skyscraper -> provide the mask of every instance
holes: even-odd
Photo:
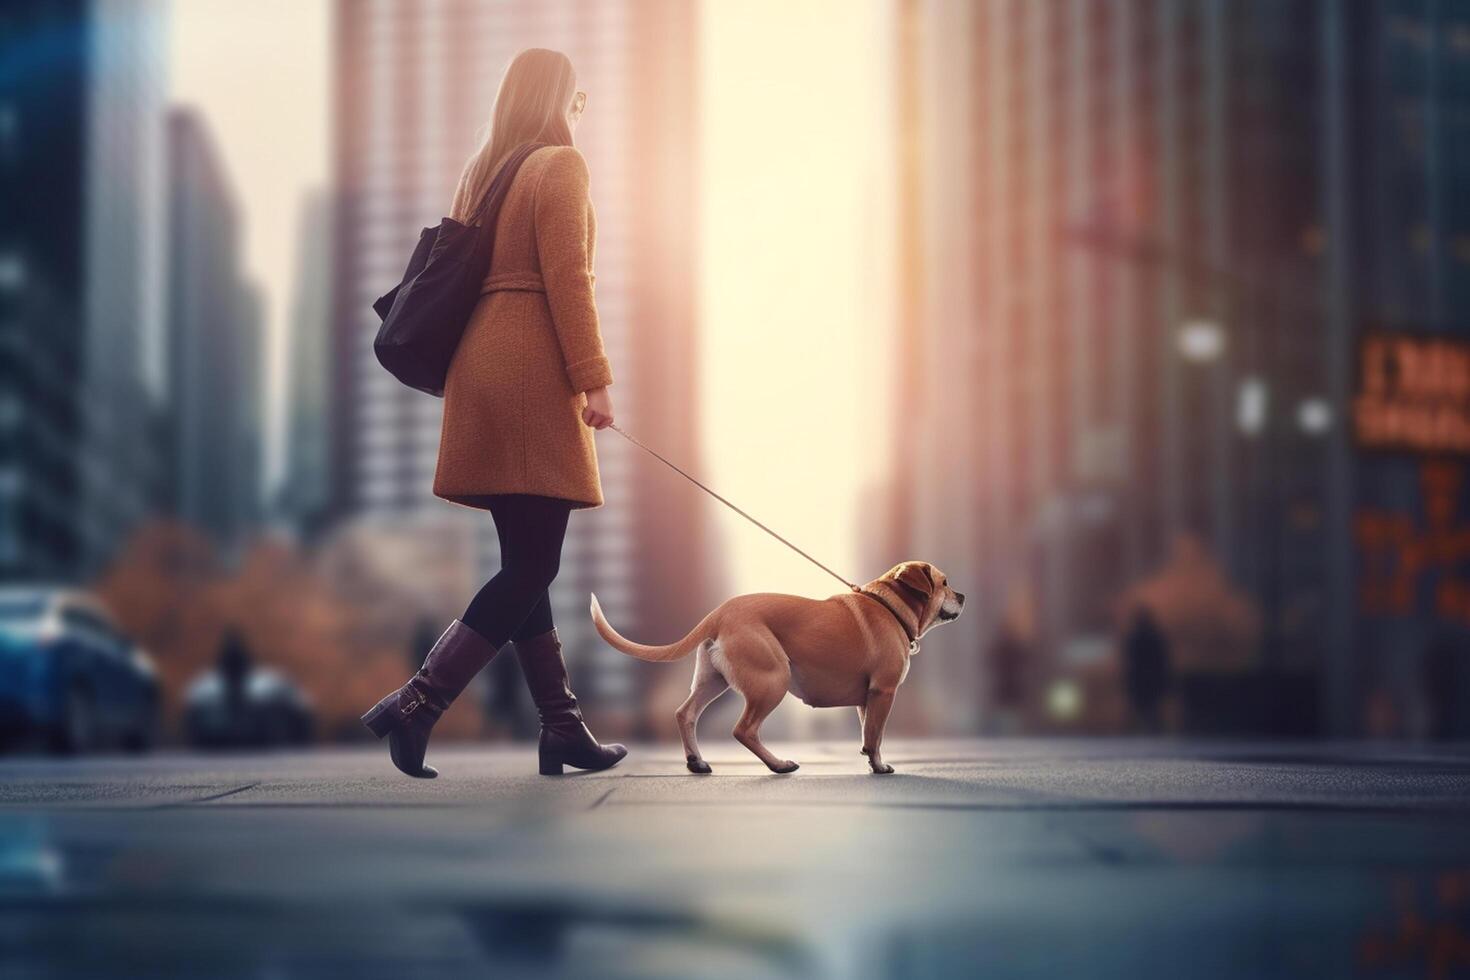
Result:
[[[401,386],[377,364],[370,347],[377,320],[369,304],[397,280],[419,231],[445,214],[461,168],[489,116],[500,75],[516,52],[533,45],[567,52],[590,99],[576,139],[591,169],[593,202],[598,211],[597,300],[607,352],[615,368],[614,398],[621,423],[673,456],[696,460],[697,402],[694,389],[695,95],[693,6],[675,2],[481,4],[455,0],[411,3],[339,0],[337,67],[337,176],[341,204],[336,220],[333,370],[334,497],[336,513],[380,520],[464,520],[482,536],[485,574],[499,566],[490,518],[457,509],[430,496],[440,425],[440,402]],[[598,435],[599,462],[607,506],[573,516],[552,602],[573,667],[588,680],[578,690],[634,721],[639,673],[630,660],[588,656],[594,648],[586,597],[594,585],[614,623],[643,635],[666,638],[687,631],[710,601],[703,522],[694,496],[678,492],[614,432]]]
[[[284,481],[275,494],[275,505],[286,522],[301,536],[310,540],[322,529],[331,507],[331,346],[332,334],[331,285],[332,221],[331,194],[319,189],[304,196],[297,247],[296,281],[289,321],[285,465]]]
[[[229,432],[239,452],[227,471],[228,489],[236,522],[234,541],[237,552],[263,524],[265,514],[263,481],[266,407],[265,369],[266,358],[265,341],[266,307],[265,293],[259,283],[242,276],[237,288],[230,348],[236,361],[233,393],[235,402]]]
[[[0,8],[0,169],[9,192],[0,238],[0,346],[0,431],[0,576],[75,579],[96,570],[151,507],[161,487],[162,459],[156,436],[161,387],[163,102],[165,84],[158,65],[163,26],[162,7],[154,2],[22,0]]]
[[[193,110],[175,110],[169,116],[168,355],[172,454],[170,470],[173,511],[226,548],[236,546],[258,522],[260,491],[260,418],[263,410],[261,353],[262,312],[256,290],[243,281],[239,217],[233,191],[204,120]]]
[[[151,436],[163,389],[162,340],[164,313],[164,101],[166,96],[164,7],[153,0],[100,0],[88,6],[93,19],[92,44],[95,73],[89,89],[87,207],[87,382],[86,505],[76,517],[86,526],[92,543],[89,565],[96,568],[108,560],[119,542],[153,509],[163,487],[164,459]]]
[[[1194,537],[1261,613],[1260,667],[1309,673],[1319,678],[1321,726],[1344,733],[1357,728],[1365,679],[1385,670],[1363,659],[1395,656],[1365,649],[1357,630],[1350,512],[1365,491],[1413,482],[1386,462],[1354,459],[1346,424],[1354,335],[1378,316],[1448,329],[1464,261],[1455,155],[1463,138],[1464,14],[1449,5],[1120,0],[1116,3],[911,0],[896,8],[903,273],[903,403],[921,406],[917,440],[896,447],[895,473],[919,474],[890,493],[891,530],[911,552],[934,553],[960,536],[972,567],[950,569],[952,579],[978,583],[979,615],[961,623],[978,653],[1012,593],[1024,591],[1037,607],[1043,660],[1078,664],[1109,648],[1125,586],[1159,568],[1180,536]],[[958,667],[962,702],[982,682]]]
[[[1470,341],[1470,9],[1461,3],[1321,5],[1322,72],[1334,82],[1324,109],[1328,224],[1348,229],[1344,249],[1330,237],[1322,302],[1330,319],[1361,335],[1394,330],[1419,338]],[[1470,670],[1463,653],[1470,648],[1470,614],[1453,612],[1455,591],[1463,593],[1470,568],[1452,547],[1436,556],[1436,548],[1463,534],[1470,508],[1466,458],[1363,452],[1342,467],[1348,506],[1358,513],[1379,513],[1410,529],[1409,547],[1398,554],[1396,571],[1409,586],[1405,607],[1387,614],[1372,608],[1333,627],[1345,636],[1337,648],[1338,666],[1330,678],[1334,728],[1347,731],[1360,724],[1371,692],[1397,707],[1407,733],[1470,737]],[[1370,587],[1377,555],[1359,547],[1351,564],[1332,568],[1354,592]],[[1342,350],[1340,372],[1350,376],[1351,352]],[[1337,419],[1349,420],[1347,405],[1333,404]]]

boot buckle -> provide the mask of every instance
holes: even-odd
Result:
[[[409,688],[412,699],[405,705],[400,706],[400,712],[405,719],[410,715],[420,706],[425,703],[426,699],[422,693],[414,689]]]

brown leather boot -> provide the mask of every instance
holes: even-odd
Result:
[[[584,723],[576,698],[571,691],[557,631],[553,630],[513,644],[539,714],[542,726],[539,747],[539,770],[542,775],[562,774],[566,765],[585,770],[601,770],[613,766],[628,754],[622,744],[603,745],[597,742]]]
[[[457,618],[441,636],[427,655],[421,668],[401,688],[387,696],[361,718],[365,725],[379,737],[388,736],[391,759],[395,766],[408,775],[420,778],[434,778],[439,772],[423,762],[431,730],[443,713],[474,677],[499,651],[491,642]]]

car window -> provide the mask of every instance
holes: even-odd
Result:
[[[65,625],[78,627],[94,631],[103,631],[105,627],[98,617],[89,610],[80,607],[68,606],[62,609],[62,618]]]
[[[81,606],[64,606],[61,612],[61,618],[67,628],[109,651],[116,651],[120,645],[115,632],[110,623],[94,610]]]
[[[0,599],[0,621],[15,621],[36,619],[42,616],[45,610],[45,602],[39,598],[29,597],[21,599]]]

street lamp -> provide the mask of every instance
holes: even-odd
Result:
[[[1187,360],[1196,363],[1207,363],[1218,359],[1223,352],[1225,343],[1224,332],[1218,323],[1209,320],[1197,319],[1184,322],[1178,333],[1177,341],[1180,354]]]
[[[1262,432],[1266,424],[1268,407],[1268,390],[1265,381],[1257,376],[1249,376],[1240,385],[1237,404],[1237,424],[1242,433],[1252,437],[1257,436]]]
[[[1311,397],[1300,402],[1297,409],[1297,424],[1302,432],[1311,436],[1321,436],[1329,430],[1333,421],[1331,407],[1325,399],[1318,397]]]

